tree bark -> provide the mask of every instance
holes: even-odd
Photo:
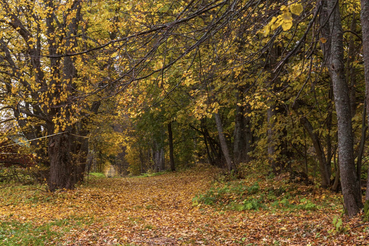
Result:
[[[362,31],[363,45],[364,67],[365,82],[366,94],[366,99],[367,101],[366,106],[368,121],[368,126],[369,124],[369,101],[368,103],[369,97],[369,0],[361,0],[361,23]],[[368,176],[366,193],[365,200],[369,202],[369,167],[368,169]]]
[[[242,162],[246,162],[246,163],[250,161],[250,155],[251,149],[252,135],[249,124],[249,120],[245,116],[245,107],[243,106],[236,105],[235,125],[234,134],[234,145],[233,147],[234,161],[236,165]],[[243,101],[242,91],[240,90],[237,94],[237,101]]]
[[[234,151],[233,149],[234,159],[235,163],[238,164],[242,162],[242,151],[245,147],[244,144],[243,133],[242,135],[243,127],[243,111],[241,106],[236,105],[235,125],[234,134]]]
[[[275,111],[272,109],[275,107],[271,106],[267,109],[267,122],[268,126],[267,135],[267,149],[268,161],[272,169],[274,174],[276,174],[277,171],[275,153],[275,138],[273,129],[274,125],[273,120],[273,116],[275,115]]]
[[[339,5],[337,0],[327,0],[328,8],[332,14],[331,15],[329,21],[330,31],[331,37],[330,42],[331,46],[328,66],[333,85],[334,99],[336,108],[338,129],[338,146],[340,173],[341,182],[345,208],[350,218],[351,217],[357,214],[363,206],[358,178],[356,174],[354,159],[353,139],[350,104],[348,91],[348,87],[346,82],[344,64],[343,35],[341,20],[339,9]]]
[[[308,133],[313,143],[314,148],[319,161],[322,183],[321,182],[322,187],[327,188],[330,184],[330,178],[331,174],[327,164],[326,155],[325,157],[324,151],[321,145],[321,142],[319,138],[314,132],[314,130],[311,124],[304,116],[300,118],[301,125],[302,124]]]
[[[62,117],[67,124],[64,129],[59,124],[59,130],[65,133],[54,135],[49,139],[48,152],[50,163],[50,176],[48,183],[50,191],[54,191],[58,189],[73,189],[76,183],[83,180],[87,160],[88,146],[88,140],[85,136],[88,134],[88,130],[82,129],[86,123],[83,119],[77,123],[71,124],[71,118],[75,111],[72,107],[70,102],[73,101],[74,91],[75,87],[74,80],[78,75],[75,66],[75,57],[54,58],[50,57],[50,64],[53,75],[50,83],[50,87],[55,86],[56,89],[50,92],[49,97],[56,99],[54,104],[50,106],[51,108],[47,125],[48,134],[54,134],[58,123],[52,120]],[[81,13],[81,1],[77,1],[73,8],[75,14],[65,28],[66,32],[65,34],[66,38],[65,47],[72,50],[77,44],[75,39],[72,38],[76,36],[79,27],[79,22],[82,18]],[[55,45],[55,24],[52,14],[46,19],[50,55],[53,56],[57,54],[57,49]],[[94,102],[91,107],[91,111],[96,113],[100,105],[100,102]],[[48,7],[54,9],[54,1],[48,1]],[[67,94],[68,98],[63,100],[63,94]]]
[[[352,119],[355,116],[356,112],[356,72],[357,72],[354,65],[355,58],[357,54],[356,50],[357,50],[355,43],[354,36],[350,34],[348,42],[350,44],[348,45],[347,64],[346,68],[347,72],[346,71],[347,77],[346,76],[349,87],[350,104],[351,108],[351,115]],[[350,28],[352,32],[356,33],[356,24],[357,16],[354,12],[352,18],[351,26]]]
[[[168,130],[169,146],[170,163],[170,165],[171,171],[175,171],[174,153],[173,143],[173,140],[172,125],[170,121],[168,124]]]
[[[220,117],[218,113],[215,113],[214,115],[218,132],[221,148],[226,161],[227,167],[229,172],[233,171],[237,172],[236,166],[234,164],[231,159],[225,137],[223,132],[223,128],[222,123]]]
[[[68,134],[59,134],[61,135],[56,135],[49,138],[49,145],[48,150],[50,161],[50,176],[48,182],[48,186],[49,190],[53,192],[58,189],[73,189],[74,184],[73,179],[73,170],[71,152],[71,142]]]

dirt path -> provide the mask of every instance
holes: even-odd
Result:
[[[326,214],[322,211],[292,213],[288,212],[272,212],[267,210],[253,211],[217,211],[213,208],[204,206],[193,206],[192,201],[194,196],[206,190],[210,185],[211,178],[213,174],[210,169],[200,171],[196,170],[179,173],[170,173],[154,177],[130,178],[93,179],[88,184],[73,191],[34,195],[22,194],[23,198],[17,202],[1,201],[0,216],[3,220],[15,220],[23,223],[30,222],[37,225],[58,221],[65,222],[54,225],[51,230],[64,233],[61,237],[49,245],[222,245],[310,245],[353,245],[352,234],[331,235],[327,232],[332,228],[331,216]],[[72,230],[63,232],[64,226],[73,222],[69,221],[77,221]],[[357,238],[363,242],[362,235],[358,233]]]

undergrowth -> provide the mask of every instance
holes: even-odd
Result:
[[[39,225],[37,223],[27,222],[22,223],[17,221],[6,221],[0,222],[0,245],[37,245],[54,244],[58,244],[65,233],[68,233],[72,230],[82,227],[87,224],[91,224],[93,221],[85,218],[66,218]]]
[[[325,209],[335,209],[342,206],[342,198],[338,195],[331,193],[328,191],[312,185],[307,185],[299,183],[292,183],[278,177],[264,179],[251,175],[245,179],[218,178],[214,181],[209,189],[204,193],[196,195],[192,200],[193,206],[198,206],[207,205],[212,206],[218,209],[242,211],[245,210],[284,210],[293,211],[300,210],[311,211]]]

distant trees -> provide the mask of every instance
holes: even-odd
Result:
[[[116,143],[123,146],[132,174],[150,170],[176,169],[202,160],[235,172],[242,165],[251,161],[257,161],[273,174],[294,170],[319,177],[322,186],[336,190],[341,186],[345,199],[345,206],[350,216],[356,214],[362,206],[361,198],[360,177],[367,164],[364,158],[366,125],[362,123],[365,96],[368,86],[361,78],[367,79],[368,56],[367,1],[361,1],[361,19],[356,14],[360,8],[359,1],[293,1],[263,1],[245,0],[217,1],[138,1],[127,4],[115,1],[100,2],[76,0],[61,4],[56,1],[26,1],[18,6],[3,0],[0,15],[0,77],[3,112],[11,112],[21,132],[29,139],[47,135],[45,163],[50,166],[49,189],[70,188],[82,177],[88,149],[88,137],[93,142],[93,126],[111,121],[118,125],[119,117],[130,120]],[[40,146],[39,156],[45,155]]]

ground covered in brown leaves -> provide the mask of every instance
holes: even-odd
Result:
[[[298,184],[294,186],[281,181],[277,177],[268,180],[256,177],[246,180],[224,183],[214,182],[215,170],[208,168],[203,168],[175,173],[168,173],[158,176],[134,178],[94,178],[72,191],[60,191],[52,194],[29,186],[5,186],[1,188],[0,207],[0,245],[369,245],[369,226],[358,217],[348,221],[342,215],[341,197],[313,186],[309,187]],[[241,187],[254,187],[257,181],[257,188],[247,189]],[[280,186],[288,187],[281,191]]]

